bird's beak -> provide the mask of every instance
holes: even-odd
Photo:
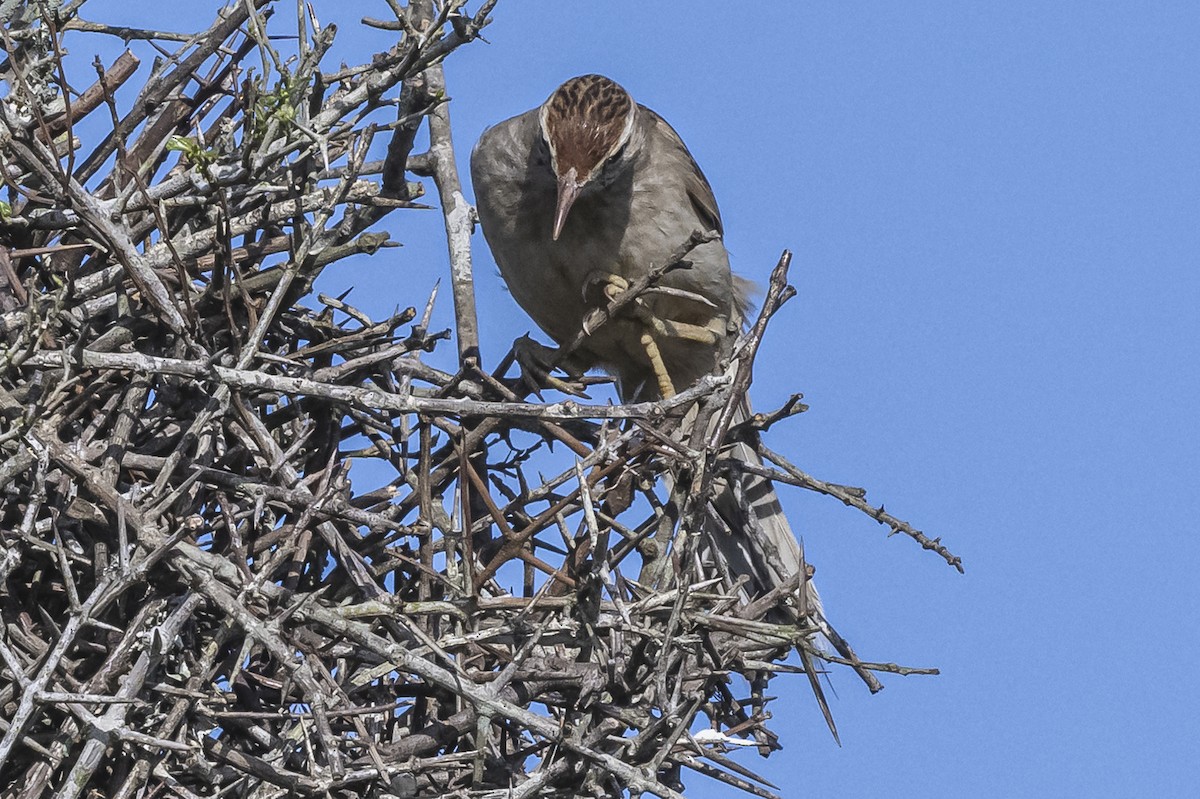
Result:
[[[557,202],[552,235],[553,240],[557,241],[572,206],[578,197],[584,183],[576,181],[576,170],[572,167],[566,175],[559,176],[557,183]]]

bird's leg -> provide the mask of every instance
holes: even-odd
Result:
[[[664,398],[673,396],[676,392],[659,347],[659,339],[673,339],[714,346],[727,334],[725,318],[719,316],[712,318],[704,325],[677,321],[659,316],[638,296],[625,310],[642,325],[639,340],[654,374],[660,393]],[[629,282],[621,275],[597,270],[589,274],[584,283],[583,293],[585,301],[600,307],[614,300],[629,288]],[[671,290],[671,295],[712,306],[709,300],[691,292]],[[586,319],[583,327],[589,335],[593,330]]]
[[[657,337],[672,338],[712,345],[718,343],[726,334],[726,324],[723,317],[712,318],[705,326],[676,321],[657,315],[639,297],[634,299],[630,313],[650,328]],[[585,301],[594,301],[593,297],[598,286],[602,296],[594,298],[608,304],[629,288],[629,282],[621,275],[593,270],[585,280],[583,292]],[[669,297],[683,299],[715,309],[716,305],[701,295],[684,290],[661,287],[651,287],[646,293],[664,294]]]
[[[660,395],[664,398],[672,397],[676,392],[655,337],[656,333],[663,329],[662,323],[646,308],[641,304],[640,299],[635,298],[630,310],[634,318],[645,325],[639,334],[639,340],[654,374]],[[629,288],[629,283],[625,278],[617,274],[597,270],[589,274],[584,282],[583,293],[585,302],[589,302],[601,308],[610,303]],[[587,333],[592,333],[589,322],[585,320],[584,328]]]
[[[660,317],[644,309],[638,309],[646,313],[637,315],[661,338],[672,338],[709,345],[716,345],[726,334],[726,324],[723,317],[713,318],[705,325],[680,322]]]
[[[675,389],[653,333],[649,330],[645,330],[641,333],[640,341],[649,360],[656,379],[661,397],[665,399],[675,396]]]
[[[675,390],[658,346],[658,340],[672,338],[712,346],[717,344],[725,334],[726,325],[723,319],[719,317],[710,320],[707,325],[701,325],[679,322],[659,317],[644,306],[639,305],[634,308],[634,315],[646,326],[641,335],[641,342],[650,361],[663,398],[674,396]]]

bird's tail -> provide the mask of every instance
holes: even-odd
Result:
[[[719,573],[726,575],[740,595],[746,615],[809,631],[795,646],[814,695],[835,741],[841,741],[821,682],[818,659],[828,659],[834,650],[846,657],[860,674],[869,675],[858,667],[855,653],[830,625],[802,548],[785,514],[772,480],[753,471],[765,465],[754,446],[740,438],[726,445],[721,452],[708,515],[702,531],[702,558],[711,558]],[[749,404],[744,401],[733,417],[733,426],[750,418]]]
[[[754,447],[742,440],[727,444],[721,453],[708,520],[703,532],[711,554],[733,580],[742,582],[741,591],[746,602],[770,595],[778,596],[772,620],[783,623],[809,624],[824,635],[827,624],[822,603],[800,544],[785,514],[772,480],[742,467],[763,468],[763,462]],[[734,415],[732,424],[736,425],[749,419],[749,408],[744,403]],[[794,585],[793,589],[780,596],[780,589]]]

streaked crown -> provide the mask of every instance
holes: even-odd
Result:
[[[584,183],[594,177],[593,172],[618,151],[629,139],[635,116],[635,105],[627,90],[603,75],[589,74],[570,79],[558,87],[541,107],[540,118],[543,135],[549,147],[555,172],[564,177],[573,167],[575,180]]]

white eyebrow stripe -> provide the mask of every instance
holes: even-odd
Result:
[[[620,135],[616,143],[610,151],[607,157],[615,155],[630,139],[636,116],[636,105],[626,92],[626,96],[629,101],[629,109]]]
[[[539,108],[539,125],[542,137],[549,149],[551,160],[551,167],[557,175],[557,157],[555,144],[552,136],[550,135],[548,125],[548,117],[550,102],[549,100]]]

